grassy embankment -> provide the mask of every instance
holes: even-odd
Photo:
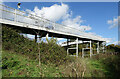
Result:
[[[83,58],[85,59],[80,58],[68,57],[66,56],[66,52],[63,48],[56,44],[56,40],[52,38],[51,40],[48,40],[48,43],[41,42],[40,44],[34,42],[34,40],[29,40],[29,39],[24,37],[21,35],[20,35],[18,31],[14,30],[3,25],[4,26],[2,30],[2,42],[3,47],[2,54],[2,76],[5,77],[46,77],[114,77],[118,78],[119,77],[120,69],[120,62],[119,53],[118,55],[106,54],[101,54],[94,56],[91,58]],[[40,57],[41,65],[39,66],[39,60],[38,56],[40,51]]]

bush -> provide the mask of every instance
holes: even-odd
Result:
[[[120,53],[120,46],[118,45],[111,44],[107,46],[106,45],[107,52],[116,52]]]
[[[46,44],[42,42],[40,45],[41,52],[40,50],[41,54],[41,61],[45,63],[50,62],[54,63],[58,65],[63,63],[65,63],[63,62],[67,60],[66,53],[66,52],[63,48],[56,44],[57,42],[57,40],[53,38],[52,38],[46,42],[49,42],[47,43]]]

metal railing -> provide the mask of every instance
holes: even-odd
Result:
[[[37,27],[41,27],[53,30],[62,32],[76,35],[83,36],[85,38],[87,38],[97,40],[102,40],[104,39],[96,35],[91,35],[93,34],[86,33],[82,31],[81,31],[78,29],[71,27],[59,24],[51,21],[47,19],[41,17],[34,14],[32,14],[22,11],[12,8],[2,4],[0,4],[0,15],[3,15],[1,16],[0,17],[2,19],[8,20],[12,21],[26,24],[31,25],[33,25]]]

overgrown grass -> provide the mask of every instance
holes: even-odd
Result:
[[[74,62],[69,63],[65,64],[60,67],[64,75],[62,76],[67,77],[93,77],[91,78],[96,77],[109,78],[114,79],[112,78],[119,79],[120,77],[119,78],[120,72],[120,67],[119,69],[120,65],[120,60],[119,62],[120,58],[119,55],[115,55],[109,54],[110,55],[106,54],[98,54],[100,55],[96,55],[91,58],[84,58],[78,57],[80,58],[73,58],[75,59]]]
[[[102,66],[100,65],[102,65],[99,61],[88,58],[82,58],[78,57],[80,58],[75,58],[75,62],[69,63],[61,67],[64,73],[63,73],[65,77],[104,77],[104,74],[102,70]]]
[[[16,54],[12,52],[7,51],[3,51],[2,54],[3,54],[2,61],[3,65],[2,63],[2,73],[3,75],[1,76],[6,77],[60,77],[62,76],[61,72],[58,67],[55,67],[55,66],[51,64],[47,65],[41,63],[40,67],[38,64],[38,61],[33,60],[28,57],[24,55],[18,54]]]

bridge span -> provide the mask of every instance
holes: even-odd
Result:
[[[97,50],[98,54],[99,52],[99,46],[100,46],[99,44],[101,44],[106,41],[105,39],[101,37],[96,35],[92,35],[92,34],[81,31],[78,29],[71,27],[63,25],[56,23],[44,18],[38,16],[34,14],[32,14],[22,11],[9,7],[5,5],[0,4],[0,23],[8,26],[12,28],[21,30],[22,33],[30,34],[35,35],[36,42],[37,40],[37,36],[40,36],[41,38],[47,36],[45,35],[49,35],[49,37],[65,38],[69,40],[70,39],[74,39],[76,40],[74,44],[76,44],[75,51],[76,49],[76,55],[74,55],[78,57],[78,51],[79,53],[78,48],[79,40],[84,41],[82,42],[86,41],[89,41],[90,45],[90,57],[92,54],[92,42],[96,42],[98,45]],[[69,45],[69,41],[68,40],[66,44],[67,46]],[[67,48],[67,54],[69,53],[68,49],[70,48]]]

